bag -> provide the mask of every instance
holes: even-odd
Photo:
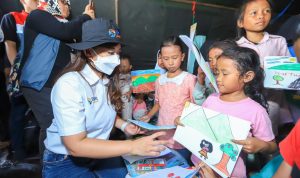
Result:
[[[32,88],[37,90],[40,91],[43,87],[47,81],[50,75],[52,70],[58,53],[60,42],[59,40],[55,39],[43,34],[39,34],[36,38],[33,44],[32,48],[28,57],[21,72],[20,81],[20,85],[26,87]]]

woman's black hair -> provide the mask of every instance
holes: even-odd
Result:
[[[254,2],[258,0],[244,0],[239,9],[237,10],[236,15],[236,24],[237,34],[236,39],[237,37],[236,41],[237,40],[246,35],[246,32],[244,28],[242,28],[238,27],[238,22],[239,22],[243,21],[246,8],[248,4]],[[272,6],[271,2],[269,1],[271,0],[265,0],[269,3],[270,7]]]
[[[223,57],[231,59],[236,63],[237,68],[240,73],[241,76],[245,75],[248,71],[253,71],[255,75],[253,79],[245,84],[244,89],[245,94],[252,99],[257,102],[262,106],[268,111],[268,106],[267,101],[263,93],[263,84],[265,76],[263,69],[260,66],[260,59],[258,54],[254,50],[249,48],[240,47],[236,46],[238,47],[228,49],[223,51],[223,52],[219,58]]]
[[[161,43],[160,48],[160,54],[161,52],[163,47],[175,45],[175,46],[179,46],[182,53],[183,51],[183,46],[182,42],[178,36],[170,36],[168,37]]]

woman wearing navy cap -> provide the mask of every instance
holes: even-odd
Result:
[[[51,93],[51,101],[54,114],[54,118],[51,125],[47,130],[47,137],[45,141],[46,149],[44,153],[43,164],[43,177],[85,177],[124,177],[127,173],[126,169],[120,155],[130,154],[150,156],[157,156],[164,148],[166,141],[156,140],[155,138],[164,134],[163,132],[159,132],[150,136],[141,138],[136,140],[116,141],[109,141],[109,135],[114,125],[127,134],[138,134],[139,128],[122,120],[116,114],[121,110],[122,104],[120,99],[121,94],[117,87],[118,81],[114,72],[115,67],[120,64],[119,56],[120,48],[120,34],[115,24],[110,21],[103,19],[95,19],[84,23],[82,29],[82,43],[77,43],[69,44],[70,47],[81,51],[81,56],[63,70],[62,74],[55,84]]]

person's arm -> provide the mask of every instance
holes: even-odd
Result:
[[[69,136],[63,136],[62,139],[64,144],[71,155],[76,157],[99,158],[107,158],[119,156],[128,154],[146,156],[157,156],[165,149],[164,145],[168,142],[161,140],[156,140],[156,138],[165,134],[164,132],[158,132],[150,136],[144,137],[136,140],[114,141],[97,139],[91,138],[87,138],[86,131],[78,134]]]
[[[206,96],[205,93],[206,89],[204,85],[202,85],[198,82],[197,82],[194,89],[193,94],[193,98],[194,102],[198,105],[202,105],[205,100],[206,100]]]
[[[118,116],[116,116],[115,127],[119,129],[128,135],[135,135],[139,133],[140,133],[140,128],[137,126],[129,122],[127,122],[122,119]]]
[[[255,137],[249,137],[245,140],[231,140],[235,143],[243,146],[242,150],[246,152],[247,153],[259,153],[257,152],[264,153],[274,153],[277,149],[277,145],[275,141],[264,141],[259,139]]]
[[[291,172],[292,172],[292,168],[288,163],[283,160],[283,161],[278,169],[272,178],[290,178]]]
[[[17,48],[17,41],[19,41],[16,32],[16,23],[14,17],[10,14],[6,14],[3,18],[1,22],[1,27],[3,31],[4,37],[4,41],[6,53],[9,61],[12,66],[13,64],[15,59],[18,51]]]
[[[243,145],[243,150],[248,153],[255,153],[259,152],[264,153],[274,153],[277,149],[277,145],[274,140],[275,137],[272,130],[272,125],[269,117],[268,114],[265,109],[261,108],[255,113],[252,113],[256,116],[255,117],[253,121],[252,132],[253,137],[249,137],[245,140],[235,140],[234,143],[238,144]]]
[[[16,42],[9,40],[5,40],[4,45],[5,43],[5,48],[8,59],[11,65],[13,65],[17,54],[17,47]]]
[[[280,54],[278,55],[285,56],[291,56],[290,52],[289,51],[287,42],[285,38],[283,37],[282,36],[280,44],[281,48],[280,47],[279,51]]]
[[[39,10],[35,10],[31,12],[27,18],[26,24],[27,28],[31,28],[30,29],[35,31],[63,41],[72,41],[70,40],[81,38],[82,25],[84,22],[93,18],[89,9],[86,7],[85,13],[74,19],[66,23],[58,21],[53,15],[45,11]]]

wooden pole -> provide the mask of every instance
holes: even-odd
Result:
[[[196,2],[197,5],[205,6],[210,7],[223,9],[230,10],[236,10],[236,8],[229,7],[220,5],[212,4],[210,3]],[[190,0],[169,0],[171,1],[181,3],[185,3],[190,4],[193,2]]]

